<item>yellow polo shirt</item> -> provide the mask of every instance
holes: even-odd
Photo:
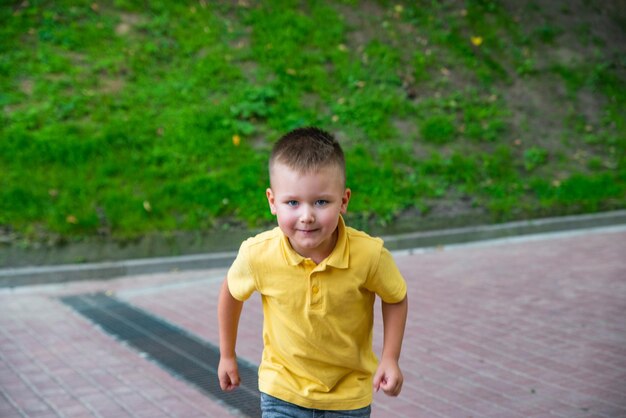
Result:
[[[264,348],[259,374],[259,388],[262,392],[303,407],[330,410],[345,410],[362,408],[372,403],[372,379],[378,362],[372,348],[373,308],[376,293],[387,303],[401,302],[406,294],[406,284],[390,254],[383,246],[383,241],[346,226],[340,217],[337,243],[331,254],[319,264],[298,254],[278,227],[244,241],[235,260],[228,273],[228,287],[234,298],[244,301],[256,290],[261,294],[264,314],[263,338]]]

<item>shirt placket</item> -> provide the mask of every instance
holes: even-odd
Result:
[[[322,297],[322,287],[320,279],[320,268],[311,260],[308,259],[304,262],[308,277],[309,308],[314,309],[319,309],[322,305],[323,298]]]

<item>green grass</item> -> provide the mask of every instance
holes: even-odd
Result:
[[[426,216],[449,216],[437,211],[437,202],[451,200],[464,209],[482,212],[493,221],[626,208],[626,85],[623,55],[610,48],[614,44],[589,23],[602,5],[592,5],[580,10],[562,9],[559,19],[547,19],[541,1],[513,12],[499,1],[436,2],[338,1],[149,2],[119,1],[35,1],[6,3],[0,13],[0,229],[33,239],[50,234],[71,237],[99,235],[116,238],[136,237],[146,233],[206,229],[225,221],[260,227],[272,221],[263,195],[268,182],[266,163],[272,143],[290,128],[315,124],[336,134],[347,151],[352,219],[385,224],[416,210]],[[562,92],[551,104],[519,102],[520,92],[552,89]],[[577,51],[571,40],[585,46],[584,58],[561,59],[555,51]]]

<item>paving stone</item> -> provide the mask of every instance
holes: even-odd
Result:
[[[396,260],[409,285],[409,313],[401,363],[405,376],[405,386],[398,399],[376,393],[372,414],[373,418],[458,417],[626,417],[626,310],[626,228],[609,228],[576,233],[536,236],[396,254]],[[224,407],[221,403],[170,374],[110,336],[58,301],[59,296],[107,291],[216,345],[218,338],[216,311],[217,297],[226,269],[216,269],[127,277],[117,279],[0,290],[0,417],[23,417],[59,416],[68,417],[237,417],[237,413]],[[262,312],[260,298],[254,296],[244,307],[237,350],[240,358],[258,365],[262,349]],[[382,339],[380,307],[377,302],[374,346],[380,351]]]

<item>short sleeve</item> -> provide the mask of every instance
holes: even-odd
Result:
[[[247,300],[256,289],[256,284],[252,270],[250,266],[248,247],[245,241],[240,248],[237,256],[230,268],[227,275],[228,287],[231,294],[235,299],[242,301]]]
[[[368,289],[379,295],[384,302],[389,303],[399,303],[406,297],[407,289],[407,285],[394,260],[391,254],[387,249],[382,247],[380,256],[377,268],[375,268],[373,274],[368,279],[367,285]]]

